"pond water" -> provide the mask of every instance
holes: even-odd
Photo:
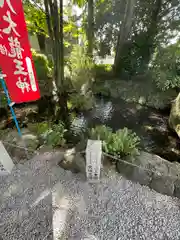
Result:
[[[137,104],[132,103],[128,103],[123,100],[119,99],[115,99],[111,100],[102,98],[101,99],[97,98],[96,103],[94,109],[87,113],[81,113],[73,120],[72,125],[72,129],[75,135],[79,135],[89,127],[93,127],[97,125],[104,124],[110,127],[115,131],[121,128],[126,127],[133,130],[139,136],[141,140],[141,144],[140,146],[143,150],[157,154],[161,156],[170,161],[180,161],[180,141],[175,133],[172,132],[168,127],[168,113],[150,108]]]

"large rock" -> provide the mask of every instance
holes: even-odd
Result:
[[[180,163],[176,162],[173,162],[171,171],[171,175],[173,176],[175,180],[174,187],[174,196],[180,198]]]
[[[61,161],[60,161],[58,165],[63,168],[63,169],[72,171],[74,173],[79,173],[79,172],[84,174],[85,176],[86,168],[86,164],[85,159],[81,154],[76,152],[75,148],[74,148],[66,151],[64,155],[64,159]]]
[[[168,196],[173,196],[174,192],[174,185],[175,181],[172,177],[160,175],[154,174],[152,180],[151,185],[150,185],[153,190],[154,188],[154,190],[163,194],[170,195]]]
[[[180,179],[178,179],[175,181],[174,188],[174,196],[180,198]]]
[[[160,157],[156,155],[145,152],[142,151],[139,156],[138,156],[134,158],[130,157],[125,159],[125,161],[129,162],[130,164],[121,161],[117,163],[117,170],[124,175],[129,179],[140,183],[141,184],[150,186],[150,187],[159,192],[165,194],[170,195],[172,196],[176,190],[176,195],[180,194],[180,188],[178,184],[179,182],[175,185],[176,179],[180,178],[180,164],[176,163],[176,164],[171,163]]]
[[[121,172],[124,176],[133,181],[138,182],[143,185],[149,185],[152,179],[152,174],[149,170],[149,162],[147,156],[145,152],[142,152],[141,155],[136,157],[137,158],[129,157],[128,157],[125,159],[128,163],[123,162],[121,162],[121,161],[117,163],[117,168],[118,172]]]
[[[22,137],[19,136],[17,131],[15,130],[11,131],[4,136],[2,140],[4,144],[6,149],[10,155],[14,160],[15,163],[21,162],[21,163],[27,160],[33,156],[35,152],[39,145],[39,142],[38,137],[33,134],[26,129],[22,129]]]
[[[178,135],[180,138],[180,93],[179,93],[176,99],[173,101],[170,114],[169,120],[169,124],[170,126]]]

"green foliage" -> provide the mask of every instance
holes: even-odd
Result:
[[[51,78],[52,76],[52,65],[46,56],[43,54],[38,53],[34,50],[32,50],[33,61],[34,61],[36,71],[38,79],[41,80],[46,80],[47,78]]]
[[[92,109],[93,105],[93,97],[91,96],[79,94],[73,93],[72,95],[71,93],[69,100],[70,104],[69,104],[71,109],[78,109],[79,111],[88,110]]]
[[[155,57],[153,64],[153,76],[155,81],[158,88],[164,91],[170,88],[180,87],[180,43],[176,43],[178,44],[171,45],[166,48],[160,48],[156,54]]]
[[[86,3],[88,1],[84,0],[73,0],[73,4],[75,4],[79,6],[79,7],[83,7]]]
[[[53,128],[47,129],[49,130],[45,133],[46,135],[46,141],[47,145],[50,145],[54,147],[59,146],[64,146],[66,142],[64,135],[67,130],[65,128],[63,123],[61,122],[57,123],[59,124],[55,124],[51,127]]]
[[[140,142],[140,140],[138,136],[130,130],[126,128],[121,129],[113,133],[111,129],[103,125],[104,126],[98,126],[94,128],[92,128],[89,132],[89,137],[93,139],[97,139],[102,140],[103,144],[103,151],[111,155],[119,157],[124,157],[130,155],[137,155],[138,153],[138,146]]]
[[[92,82],[94,78],[93,70],[94,68],[94,64],[91,58],[87,55],[85,47],[77,45],[75,45],[74,44],[73,49],[69,58],[69,62],[68,64],[70,69],[71,75],[71,81],[73,86],[75,90],[80,91],[82,90],[83,85],[91,85]]]
[[[28,127],[28,129],[39,136],[42,134],[43,134],[48,131],[49,127],[50,127],[48,122],[42,122],[40,123],[36,123],[30,124],[29,122]]]
[[[64,136],[67,130],[65,128],[63,123],[61,122],[57,123],[59,124],[54,124],[52,125],[47,122],[43,122],[39,123],[33,124],[28,124],[28,129],[38,135],[40,139],[44,141],[45,144],[55,147],[58,146],[65,146],[63,145],[67,142],[66,141]]]
[[[180,137],[180,92],[174,101],[173,101],[170,113],[169,120],[169,126],[174,130],[175,130],[179,137]]]
[[[96,139],[103,141],[107,142],[106,141],[110,138],[111,138],[111,137],[113,133],[112,134],[112,129],[104,125],[99,125],[101,126],[97,126],[94,128],[90,129],[89,133],[89,137],[93,140],[98,140]]]
[[[24,11],[25,15],[26,22],[28,29],[31,34],[37,33],[38,34],[43,34],[46,36],[48,35],[47,31],[46,20],[46,15],[42,8],[41,7],[43,3],[43,1],[41,0],[36,0],[36,4],[33,4],[33,2],[29,0],[23,0]]]
[[[122,128],[124,129],[119,130],[114,134],[112,136],[109,140],[105,146],[105,151],[110,154],[121,157],[125,157],[125,156],[129,155],[133,156],[138,154],[138,150],[137,148],[140,142],[140,140],[138,136],[130,130],[126,128]]]
[[[98,64],[94,66],[95,78],[111,77],[112,75],[112,65],[110,64]]]
[[[104,86],[104,84],[99,83],[95,82],[95,84],[93,86],[93,93],[96,94],[107,97],[110,97],[108,96],[114,97],[112,96],[111,96],[111,91],[110,90],[108,87]]]
[[[118,35],[122,36],[123,41],[118,41],[121,43],[120,48],[121,53],[117,65],[118,75],[125,79],[129,79],[133,76],[144,73],[146,72],[151,56],[158,45],[166,45],[176,38],[180,28],[180,17],[179,13],[180,9],[180,0],[166,0],[168,1],[150,0],[145,0],[131,1],[131,5],[135,2],[135,10],[132,18],[127,20],[125,24],[125,29],[121,28],[119,23],[122,23],[125,18],[125,12],[126,3],[130,1],[125,1],[97,0],[95,4],[96,11],[95,12],[95,21],[96,26],[95,30],[96,42],[96,48],[100,56],[110,55],[113,49],[117,54],[118,50],[118,46],[117,41]],[[130,25],[132,19],[132,23],[131,30],[127,36],[126,29]]]

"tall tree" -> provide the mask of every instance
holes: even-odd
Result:
[[[133,21],[133,17],[135,8],[136,0],[127,0],[126,3],[125,8],[124,17],[120,26],[120,28],[118,36],[117,44],[116,48],[116,52],[114,64],[114,68],[115,74],[118,70],[118,69],[121,59],[121,52],[123,48],[124,45],[128,39],[131,31]]]
[[[57,113],[56,119],[62,119],[66,125],[66,127],[69,127],[69,120],[67,103],[67,99],[68,95],[66,90],[64,78],[64,60],[63,29],[63,0],[59,0],[59,8],[57,0],[44,0],[45,9],[46,13],[46,18],[48,29],[48,30],[52,45],[52,49],[54,66],[54,79],[55,81],[58,100],[59,105],[60,109]]]
[[[87,32],[86,36],[87,34],[88,47],[87,51],[90,57],[94,56],[93,55],[94,41],[94,0],[73,0],[73,3],[78,5],[78,6],[82,8],[82,7],[87,5],[87,27],[86,32]]]
[[[88,47],[88,52],[89,56],[91,56],[92,58],[93,54],[93,50],[94,38],[94,4],[93,0],[88,0],[88,27],[87,31]]]

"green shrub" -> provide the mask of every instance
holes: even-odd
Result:
[[[39,123],[31,123],[33,124],[29,123],[28,125],[28,129],[38,135],[38,136],[45,133],[49,128],[49,123],[47,122],[43,122]]]
[[[82,86],[85,84],[89,86],[88,87],[90,86],[94,78],[94,74],[93,70],[94,68],[94,64],[91,58],[87,55],[85,47],[77,45],[76,45],[72,47],[74,48],[73,49],[69,58],[69,60],[68,65],[70,69],[71,79],[72,84],[74,89],[79,92],[80,91],[82,90]]]
[[[92,96],[88,96],[88,93],[87,95],[77,94],[74,93],[70,95],[69,102],[71,107],[69,108],[74,109],[78,109],[79,111],[88,110],[92,109],[93,105],[93,98]]]
[[[112,134],[112,129],[104,125],[99,125],[101,126],[96,126],[95,128],[91,128],[89,131],[89,134],[88,134],[91,139],[93,140],[97,140],[97,139],[102,141],[106,141],[106,143],[108,139],[111,138],[111,137],[113,133]]]
[[[159,89],[163,90],[163,91],[168,89],[171,88],[179,87],[180,85],[180,48],[179,43],[178,43],[167,47],[158,49],[156,53],[152,64],[153,64],[152,70],[153,72],[153,76],[156,84]]]
[[[103,125],[104,126],[98,126],[94,128],[92,128],[89,132],[89,137],[92,139],[98,139],[102,141],[103,143],[103,151],[104,151],[109,154],[118,157],[122,157],[122,158],[129,155],[133,156],[138,154],[138,146],[140,142],[140,140],[138,136],[130,130],[126,128],[121,129],[114,133],[112,132],[111,128],[107,127]]]
[[[101,78],[108,77],[112,77],[112,65],[110,64],[98,64],[94,66],[95,78]]]
[[[128,156],[128,155],[133,156],[138,154],[138,148],[137,148],[140,142],[140,140],[138,136],[130,130],[126,128],[124,128],[120,130],[113,134],[111,138],[109,138],[105,146],[105,152],[106,152],[115,156],[123,157]]]
[[[99,84],[96,84],[96,82],[93,86],[93,93],[95,94],[99,94],[103,96],[107,97],[111,96],[111,92],[109,87]]]
[[[50,145],[54,147],[59,146],[64,146],[66,142],[64,135],[67,130],[65,128],[63,123],[61,122],[57,123],[59,124],[55,124],[51,127],[53,128],[47,129],[49,130],[45,133],[46,137],[46,141],[47,145]]]
[[[57,124],[50,125],[48,122],[41,122],[43,123],[28,124],[28,129],[39,136],[39,137],[45,144],[50,145],[54,147],[59,146],[65,146],[63,145],[67,142],[66,141],[64,136],[67,130],[65,128],[63,123],[61,122],[60,122]]]
[[[46,80],[47,78],[51,78],[52,76],[52,65],[46,56],[43,54],[38,53],[34,50],[32,50],[33,61],[34,61],[37,77],[40,80]]]

